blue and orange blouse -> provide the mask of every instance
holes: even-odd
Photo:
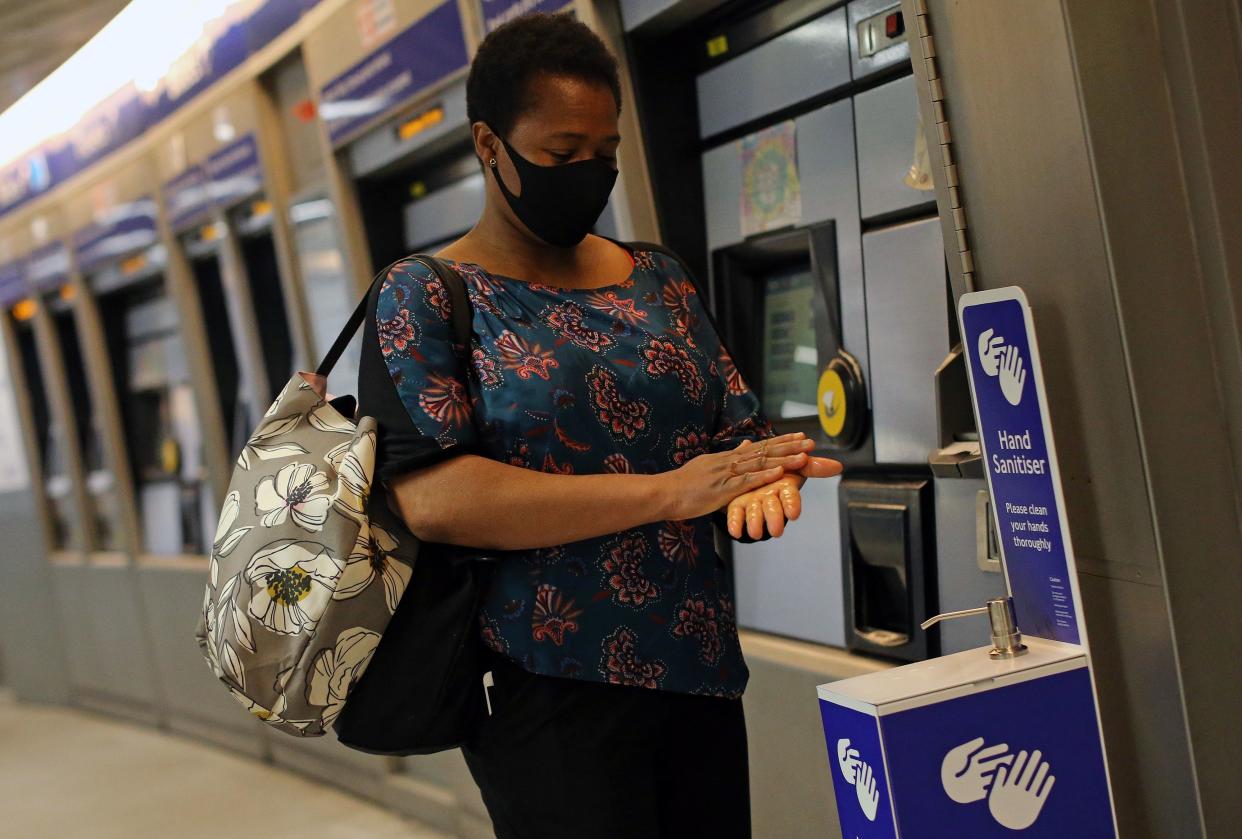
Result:
[[[463,278],[472,306],[472,335],[469,349],[454,342],[450,297],[437,276],[419,262],[403,262],[392,268],[375,298],[374,327],[383,361],[412,426],[378,429],[377,476],[381,481],[467,451],[518,467],[557,474],[656,473],[676,469],[695,456],[772,435],[772,427],[723,346],[692,283],[676,260],[658,251],[632,250],[633,270],[623,282],[590,289],[568,289],[492,274],[472,263],[447,261]],[[506,552],[493,572],[480,616],[480,636],[487,646],[537,674],[688,693],[738,697],[749,677],[739,646],[731,589],[724,564],[716,552],[712,516],[682,521],[660,521],[595,538],[533,550]]]

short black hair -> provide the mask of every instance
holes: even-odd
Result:
[[[471,124],[482,121],[502,137],[506,136],[520,114],[530,106],[527,90],[530,79],[540,73],[562,75],[606,85],[612,93],[619,111],[621,106],[621,91],[617,61],[599,36],[568,12],[555,14],[533,13],[521,16],[498,27],[482,41],[472,62],[467,81],[467,116]]]

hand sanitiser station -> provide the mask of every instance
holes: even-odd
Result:
[[[1008,288],[964,294],[957,307],[977,423],[1009,596],[992,599],[984,606],[929,618],[923,630],[941,620],[987,613],[993,645],[819,686],[819,699],[842,834],[849,839],[947,839],[1022,836],[1103,839],[1117,835],[1073,554],[1062,495],[1039,356],[1028,303],[1020,288]]]

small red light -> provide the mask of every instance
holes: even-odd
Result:
[[[297,103],[292,107],[292,111],[295,117],[302,122],[309,122],[315,119],[316,115],[316,108],[312,99],[308,98]]]
[[[902,12],[896,12],[888,15],[885,21],[885,29],[887,38],[891,39],[896,38],[904,33],[904,22]]]

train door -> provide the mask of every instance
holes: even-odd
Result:
[[[917,628],[937,608],[937,535],[940,530],[975,533],[975,512],[952,504],[957,520],[942,522],[930,460],[941,446],[935,375],[954,341],[944,260],[929,180],[919,171],[917,106],[899,4],[883,0],[857,0],[850,4],[787,2],[720,4],[704,15],[689,3],[621,3],[631,47],[656,200],[665,237],[705,278],[726,341],[778,430],[805,430],[818,444],[816,453],[845,461],[844,478],[810,482],[804,489],[804,516],[780,540],[732,547],[739,624],[752,629],[899,659],[919,659],[937,653],[936,637]]]

